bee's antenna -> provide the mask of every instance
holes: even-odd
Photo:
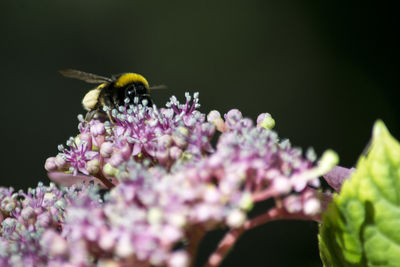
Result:
[[[167,86],[165,85],[153,85],[155,86],[150,86],[150,90],[154,90],[167,89]]]

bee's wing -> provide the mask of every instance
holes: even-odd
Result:
[[[93,83],[95,84],[107,82],[111,82],[113,81],[111,78],[105,77],[90,73],[88,73],[81,71],[73,69],[64,69],[66,70],[61,70],[59,71],[62,75],[66,77],[71,78],[82,80],[88,83]]]

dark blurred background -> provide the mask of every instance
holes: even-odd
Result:
[[[2,1],[0,22],[1,124],[1,185],[22,188],[36,185],[38,181],[48,182],[43,166],[46,158],[57,154],[57,145],[66,141],[68,137],[77,134],[77,114],[84,113],[80,103],[82,98],[92,86],[79,81],[64,78],[56,72],[65,68],[74,68],[107,76],[112,74],[129,71],[141,73],[153,84],[167,84],[168,90],[153,92],[153,99],[162,106],[172,94],[184,100],[184,91],[199,92],[203,113],[217,108],[222,114],[232,108],[239,108],[244,115],[255,119],[258,113],[270,112],[277,122],[276,129],[281,137],[289,138],[295,146],[306,148],[313,146],[319,155],[330,147],[339,153],[342,166],[353,166],[368,141],[374,121],[381,117],[395,137],[400,138],[400,114],[398,104],[399,67],[398,8],[389,1],[362,2],[344,1],[196,1],[77,1],[43,0],[39,1]],[[222,266],[321,266],[317,246],[317,224],[310,222],[274,222],[251,231],[244,235]],[[221,232],[207,237],[202,247],[199,263],[204,262],[207,253],[216,246]]]

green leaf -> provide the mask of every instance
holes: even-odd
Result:
[[[400,266],[400,143],[392,137],[382,121],[377,121],[374,126],[371,146],[368,155],[360,157],[355,171],[349,179],[345,181],[339,195],[335,195],[326,212],[323,216],[323,221],[320,226],[319,241],[320,253],[324,266],[344,267],[365,266],[391,266],[396,267]]]

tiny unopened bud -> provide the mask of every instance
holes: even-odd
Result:
[[[45,169],[50,172],[50,171],[54,171],[57,170],[57,166],[55,162],[55,157],[50,157],[49,159],[48,157],[45,163]]]
[[[122,157],[121,153],[114,153],[111,157],[109,161],[109,165],[110,164],[114,167],[118,167],[124,160],[123,155]]]
[[[116,255],[122,258],[124,258],[128,257],[134,253],[134,249],[132,245],[132,241],[130,240],[129,236],[125,235],[122,235],[118,241],[115,250]]]
[[[207,121],[211,123],[213,123],[217,120],[221,119],[221,117],[220,113],[216,110],[212,110],[207,116]]]
[[[68,246],[67,243],[61,236],[57,235],[53,240],[52,244],[50,248],[50,254],[56,256],[63,255],[67,254],[68,250]]]
[[[102,249],[107,251],[114,247],[115,243],[115,237],[112,233],[108,232],[107,232],[105,233],[104,233],[100,236],[99,245]]]
[[[301,211],[302,209],[302,202],[299,196],[291,195],[287,197],[283,201],[285,209],[290,213],[296,213]]]
[[[219,112],[215,110],[212,110],[207,116],[207,121],[211,123],[215,126],[218,131],[222,132],[226,131],[226,127],[227,128],[224,121],[221,116]]]
[[[68,165],[66,161],[65,162],[65,158],[62,155],[58,154],[55,158],[55,164],[56,164],[58,169],[61,170],[65,170],[69,167],[66,165]]]
[[[92,134],[92,135],[96,137],[96,136],[101,135],[105,133],[105,128],[103,123],[97,123],[95,124],[90,127],[90,131]]]
[[[29,206],[26,207],[21,210],[21,215],[24,220],[28,222],[28,221],[33,224],[36,219],[36,214],[33,208]]]
[[[111,156],[111,155],[113,151],[113,144],[110,142],[105,142],[101,145],[100,150],[101,157],[102,156],[106,158],[112,157]]]
[[[100,164],[99,160],[95,159],[92,160],[88,161],[86,167],[86,168],[90,175],[91,174],[93,175],[98,173],[100,169]]]
[[[0,208],[3,211],[7,213],[8,212],[10,212],[16,208],[17,204],[16,200],[13,198],[9,196],[7,196],[1,201]]]
[[[175,146],[172,146],[169,151],[170,151],[169,153],[171,158],[175,160],[179,159],[182,155],[182,151],[179,147]]]
[[[172,137],[173,140],[176,145],[181,148],[185,148],[187,145],[187,141],[189,133],[188,129],[184,127],[179,127]]]
[[[163,216],[163,212],[158,208],[150,208],[150,209],[147,216],[147,220],[148,220],[150,224],[159,224],[162,220]]]
[[[64,238],[63,238],[52,230],[46,230],[42,236],[41,240],[41,244],[45,247],[49,249],[48,250],[51,256],[62,256],[67,254],[68,252],[68,247],[67,243]]]
[[[125,160],[129,159],[132,153],[132,151],[131,147],[127,144],[126,144],[119,149],[119,152],[123,158]]]
[[[251,119],[247,118],[243,118],[240,122],[240,124],[239,124],[241,128],[249,128],[253,127],[253,121]]]
[[[230,212],[226,220],[227,225],[232,228],[236,228],[240,227],[245,223],[246,219],[246,214],[242,211],[237,209]]]
[[[108,175],[111,176],[116,176],[117,173],[119,171],[111,165],[112,164],[106,163],[103,168],[103,172]]]
[[[320,170],[321,174],[324,174],[328,172],[335,166],[338,164],[339,158],[337,154],[332,150],[329,150],[325,151],[320,160],[318,164],[319,172]]]
[[[49,226],[51,224],[52,220],[52,219],[51,215],[47,212],[44,212],[37,216],[37,222],[38,222],[40,226],[45,227]]]
[[[261,127],[267,129],[267,130],[271,130],[275,125],[275,121],[269,113],[263,113],[259,115],[257,119],[257,127]]]
[[[217,203],[220,201],[221,197],[221,195],[218,191],[215,186],[208,186],[204,193],[203,198],[206,202],[211,203]]]
[[[225,117],[225,121],[226,125],[230,128],[234,128],[237,123],[243,118],[242,113],[237,109],[232,109],[223,117]]]
[[[67,205],[66,200],[63,198],[60,199],[55,202],[55,207],[59,209],[65,210],[65,209]]]
[[[172,137],[169,135],[164,135],[158,138],[158,144],[163,147],[167,148],[171,146],[172,142]]]
[[[277,195],[281,195],[289,193],[292,189],[291,183],[290,183],[289,179],[281,176],[279,177],[278,177],[273,180],[273,188]]]
[[[189,255],[188,255],[186,251],[180,250],[182,251],[177,251],[173,253],[172,254],[169,259],[168,262],[168,267],[188,267],[190,263]]]
[[[171,224],[177,227],[181,228],[185,226],[187,222],[186,219],[186,217],[184,215],[177,213],[171,215],[166,218],[170,224]]]
[[[49,193],[45,193],[43,199],[43,204],[41,205],[48,207],[48,206],[52,206],[55,201],[56,201],[57,197],[54,193],[48,192]]]
[[[243,209],[244,210],[248,211],[252,209],[254,205],[253,199],[251,193],[244,193],[241,198],[239,203],[239,207]]]
[[[169,150],[168,148],[164,148],[162,147],[158,149],[156,153],[156,157],[158,161],[162,164],[168,163],[167,162],[169,158]]]
[[[318,214],[321,210],[321,205],[320,201],[316,198],[313,198],[305,200],[303,208],[303,212],[307,215],[314,215]]]

